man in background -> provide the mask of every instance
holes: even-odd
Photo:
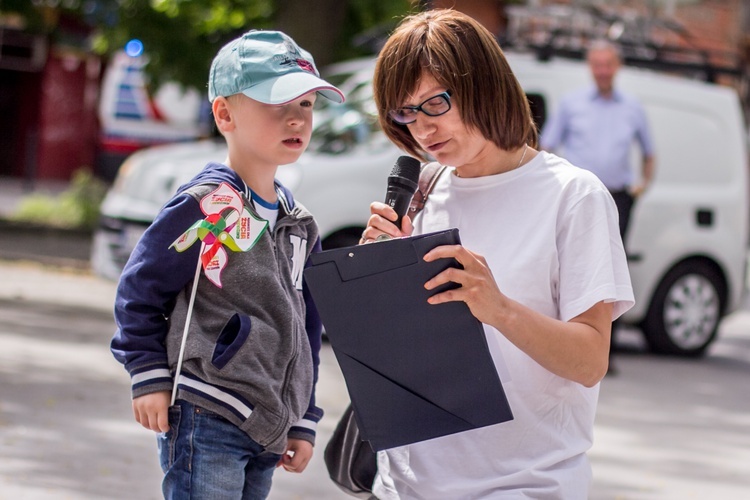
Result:
[[[631,210],[635,201],[645,190],[653,177],[654,167],[654,148],[643,106],[635,98],[615,88],[614,81],[621,64],[621,57],[617,47],[605,40],[592,42],[587,53],[587,60],[595,85],[574,92],[564,97],[557,111],[545,125],[541,137],[541,147],[549,151],[558,150],[571,163],[591,171],[598,176],[612,194],[618,209],[620,234],[625,245]],[[634,180],[630,158],[631,145],[634,141],[638,142],[641,152],[641,174],[638,184]],[[610,349],[610,374],[615,373]],[[611,339],[614,345],[614,325]]]

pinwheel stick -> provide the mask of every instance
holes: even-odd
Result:
[[[204,252],[206,244],[202,242],[196,269],[188,308],[181,343],[177,365],[174,377],[174,380],[170,406],[175,404],[179,377],[180,375],[189,327],[195,299],[198,281],[201,269],[201,259],[200,257]]]

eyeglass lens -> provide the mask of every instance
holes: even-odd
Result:
[[[451,109],[450,96],[450,92],[444,92],[427,99],[417,106],[407,106],[394,110],[389,113],[393,120],[401,124],[408,124],[416,122],[417,112],[421,111],[428,116],[439,116],[445,113]]]

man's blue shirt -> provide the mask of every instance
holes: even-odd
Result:
[[[545,125],[541,138],[542,148],[548,150],[555,149],[572,164],[591,171],[598,176],[608,189],[615,191],[625,189],[633,184],[630,157],[631,148],[634,141],[639,142],[643,156],[653,156],[654,149],[645,113],[640,103],[635,99],[621,92],[615,90],[610,98],[602,97],[595,87],[574,92],[563,98],[558,110]]]

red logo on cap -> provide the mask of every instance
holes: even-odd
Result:
[[[313,73],[316,72],[312,63],[306,60],[302,59],[296,59],[296,63],[304,70]]]

